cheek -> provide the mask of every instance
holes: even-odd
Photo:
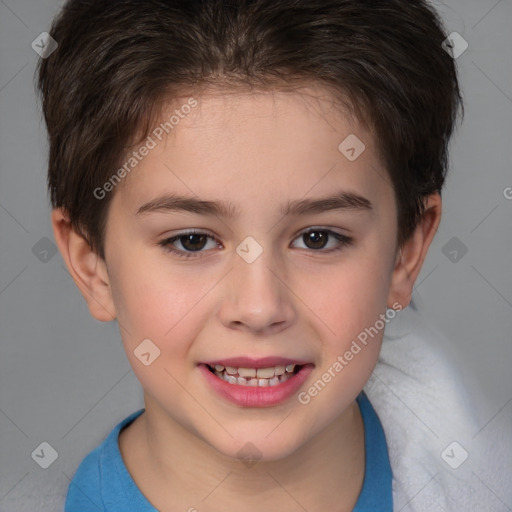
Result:
[[[369,279],[362,284],[357,273],[353,273],[346,277],[342,286],[335,287],[330,280],[325,288],[331,298],[323,302],[324,308],[320,318],[329,329],[324,329],[325,335],[314,382],[298,397],[301,404],[314,403],[319,416],[326,422],[334,420],[348,404],[354,400],[367,382],[378,360],[385,326],[385,322],[381,318],[385,313],[385,294],[375,288],[368,274],[363,274]]]
[[[153,396],[159,396],[159,392],[173,390],[177,392],[180,388],[176,381],[189,385],[188,380],[192,366],[187,366],[187,355],[193,342],[201,328],[201,321],[197,318],[201,298],[206,295],[211,286],[207,283],[191,285],[189,280],[175,274],[167,275],[161,269],[153,271],[147,267],[143,268],[137,267],[135,258],[131,264],[117,265],[112,283],[118,322],[125,352],[134,372],[144,389]]]
[[[325,334],[323,352],[319,373],[328,372],[325,378],[332,382],[329,386],[335,394],[361,389],[371,373],[378,358],[386,322],[386,304],[391,276],[387,259],[377,257],[378,251],[358,251],[358,258],[346,259],[346,264],[335,267],[326,275],[317,275],[315,291],[309,290],[308,298],[313,310],[325,326]],[[331,377],[334,373],[338,378]]]
[[[385,310],[391,276],[387,263],[368,256],[362,256],[353,259],[337,267],[333,266],[330,272],[317,276],[315,287],[309,289],[307,296],[309,301],[314,305],[315,312],[323,319],[334,335],[340,339],[356,336],[361,330],[373,324]]]
[[[199,324],[193,319],[195,309],[211,287],[210,283],[205,280],[190,280],[175,272],[166,274],[165,269],[137,264],[137,261],[144,261],[143,258],[134,258],[130,261],[124,260],[119,262],[115,269],[111,282],[117,316],[125,344],[130,346],[146,338],[152,339],[163,350],[172,341],[174,350],[180,350],[179,340],[194,339],[187,335],[184,331]]]

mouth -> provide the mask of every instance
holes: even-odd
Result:
[[[208,388],[221,398],[242,407],[269,407],[278,405],[287,401],[304,385],[316,366],[312,363],[282,358],[270,357],[259,359],[240,357],[200,363],[198,367]]]
[[[304,365],[292,363],[285,365],[279,365],[255,368],[256,367],[240,367],[218,364],[206,364],[207,369],[218,378],[230,384],[235,385],[253,387],[270,387],[277,386],[285,382],[300,372]]]

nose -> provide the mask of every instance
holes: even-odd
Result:
[[[271,250],[264,250],[254,261],[246,260],[236,255],[234,259],[234,266],[227,276],[225,283],[225,298],[220,310],[220,317],[222,322],[226,327],[261,334],[273,334],[287,328],[293,321],[296,315],[296,311],[293,302],[293,294],[287,281],[286,272],[282,265],[278,265],[277,259]]]

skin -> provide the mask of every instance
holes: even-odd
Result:
[[[404,309],[410,302],[412,289],[441,218],[440,194],[428,196],[422,221],[400,252],[396,246],[397,230],[395,196],[372,135],[333,102],[323,89],[313,85],[298,92],[248,93],[205,93],[196,98],[200,104],[114,189],[105,235],[105,261],[97,256],[82,237],[71,229],[66,212],[56,208],[52,214],[55,238],[72,277],[86,299],[93,317],[103,322],[117,318],[128,359],[143,388],[146,412],[119,435],[121,454],[138,487],[158,510],[243,511],[269,510],[350,511],[356,503],[364,478],[364,428],[356,399],[375,366],[382,342],[382,330],[305,406],[294,396],[276,407],[244,408],[228,402],[214,393],[199,372],[197,363],[233,356],[283,356],[311,361],[316,367],[300,391],[306,390],[347,350],[360,332],[374,324],[387,308]],[[241,216],[231,219],[186,212],[153,212],[137,217],[137,208],[165,192],[234,203]],[[352,191],[372,201],[373,210],[326,211],[319,214],[283,218],[278,208],[289,200],[324,197],[336,190]],[[167,251],[157,243],[192,227],[210,235],[199,257],[181,258]],[[331,234],[324,245],[313,245],[302,233],[312,226],[351,236],[354,243],[332,253],[326,251],[340,245]],[[337,145],[352,133],[365,143],[366,150],[352,163],[340,153]],[[133,351],[147,337],[160,348],[160,356],[149,366],[142,365]],[[252,263],[245,262],[235,249],[249,235],[263,247],[263,253]],[[250,468],[241,463],[236,454],[248,442],[255,444],[262,458]],[[181,238],[172,247],[185,252],[190,246]]]

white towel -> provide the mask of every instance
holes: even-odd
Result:
[[[508,410],[503,411],[500,418],[487,428],[489,411],[483,412],[482,404],[486,401],[476,382],[454,359],[455,352],[447,339],[429,325],[413,304],[397,314],[386,327],[381,353],[373,373],[364,389],[380,419],[386,436],[393,475],[394,512],[448,512],[489,511],[496,512],[512,510],[512,423]],[[491,457],[491,448],[499,443]]]

